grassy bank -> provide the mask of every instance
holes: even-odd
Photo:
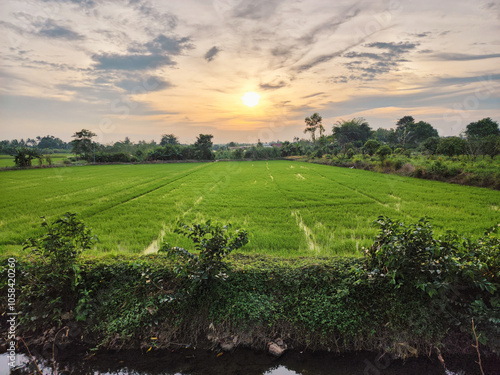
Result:
[[[362,258],[330,257],[284,258],[259,255],[231,254],[247,244],[247,232],[209,223],[181,226],[177,230],[193,242],[190,250],[165,244],[160,254],[136,256],[131,255],[95,257],[84,253],[95,239],[90,230],[73,214],[69,214],[45,226],[46,235],[27,240],[30,257],[3,258],[0,292],[9,297],[2,300],[0,308],[9,312],[0,318],[3,334],[0,346],[12,347],[15,339],[27,347],[37,347],[50,353],[76,346],[89,350],[139,348],[146,352],[162,348],[193,347],[230,351],[240,347],[280,350],[288,348],[342,352],[362,350],[389,352],[403,358],[431,353],[500,353],[500,263],[498,227],[492,228],[479,238],[465,238],[455,234],[435,235],[429,222],[424,219],[407,225],[382,216],[377,219],[379,233]]]
[[[343,167],[361,169],[389,174],[393,174],[424,179],[440,181],[456,184],[492,188],[496,190],[500,190],[500,156],[497,156],[493,159],[489,158],[479,158],[472,160],[465,156],[461,156],[449,157],[441,155],[432,156],[412,155],[411,157],[403,154],[393,154],[382,160],[376,157],[357,155],[350,157],[336,157],[332,155],[327,155],[321,158],[313,158],[304,156],[296,157],[288,157],[293,160],[314,162],[315,163]]]
[[[341,258],[284,260],[280,258],[238,255],[230,258],[227,278],[216,281],[191,296],[180,297],[185,280],[175,277],[172,260],[157,255],[153,256],[89,259],[83,259],[77,263],[82,272],[77,288],[68,295],[56,285],[42,287],[34,284],[38,281],[27,277],[37,265],[18,258],[17,267],[19,292],[18,299],[19,318],[18,335],[32,338],[27,345],[41,346],[55,343],[62,348],[77,343],[88,348],[116,349],[129,348],[174,348],[180,346],[220,349],[226,344],[265,350],[269,341],[282,338],[289,348],[316,350],[321,349],[341,352],[355,350],[389,351],[403,356],[422,355],[437,348],[444,352],[457,353],[470,352],[474,337],[471,330],[471,319],[475,317],[476,327],[485,345],[481,349],[500,350],[498,308],[495,313],[490,302],[496,297],[480,289],[468,288],[462,291],[460,299],[434,298],[413,287],[396,289],[388,282],[374,282],[360,272],[363,268],[363,260]],[[475,311],[471,308],[477,299],[485,304],[481,309]],[[2,326],[6,327],[6,318],[2,317]],[[54,337],[62,328],[64,333]]]

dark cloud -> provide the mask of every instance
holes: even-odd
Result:
[[[316,66],[316,65],[324,63],[329,61],[336,57],[338,57],[342,55],[345,50],[343,50],[331,54],[318,56],[307,64],[303,64],[297,67],[297,72],[303,72],[308,70]]]
[[[391,54],[398,55],[407,52],[416,48],[419,44],[419,43],[402,42],[398,43],[374,42],[376,43],[371,43],[364,46],[371,48],[376,48],[380,49],[389,50]]]
[[[173,85],[169,82],[160,77],[152,76],[148,77],[141,77],[134,79],[123,79],[116,83],[115,85],[127,91],[136,93],[137,94],[158,91],[173,87]]]
[[[179,55],[185,50],[193,48],[189,38],[186,37],[182,38],[170,37],[160,34],[150,42],[141,45],[135,44],[128,49],[129,54],[114,54],[106,53],[93,55],[92,58],[96,63],[95,68],[101,70],[111,69],[114,70],[125,70],[136,71],[154,69],[163,66],[172,66],[177,64],[169,57]]]
[[[452,77],[440,78],[436,81],[438,85],[461,85],[473,83],[491,83],[492,81],[496,81],[500,80],[500,74],[493,74],[489,75],[481,76],[459,77]]]
[[[59,25],[52,19],[49,19],[44,22],[40,24],[35,24],[35,26],[39,26],[39,30],[33,34],[40,36],[57,39],[76,40],[80,40],[85,38],[83,36],[71,30],[70,28]]]
[[[280,57],[286,57],[291,55],[291,48],[284,46],[278,46],[276,47],[271,49],[271,53],[273,56]]]
[[[310,94],[312,95],[303,96],[302,99],[305,99],[314,97],[326,94],[325,92],[317,92],[319,93]]]
[[[192,44],[190,43],[190,39],[186,37],[182,38],[176,38],[168,37],[162,34],[160,34],[152,41],[145,44],[144,47],[150,52],[156,54],[162,53],[166,53],[170,55],[179,55],[184,50],[193,48]]]
[[[242,18],[256,20],[265,19],[269,18],[275,14],[276,10],[282,1],[283,0],[244,0],[239,3],[233,10],[233,16],[238,18]]]
[[[274,90],[282,88],[287,86],[287,84],[286,82],[281,80],[281,81],[274,83],[269,83],[261,84],[259,85],[260,89],[265,90]]]
[[[220,51],[221,50],[217,47],[215,46],[208,50],[204,56],[205,59],[209,62],[211,62]]]
[[[129,70],[133,71],[140,70],[147,70],[157,68],[161,66],[171,66],[177,64],[167,56],[154,54],[142,54],[144,55],[135,54],[124,55],[112,54],[92,55],[92,59],[97,63],[94,68],[99,69]]]
[[[86,8],[86,9],[95,7],[96,3],[94,0],[41,0],[45,3],[64,3],[73,4],[78,6],[82,8]]]
[[[478,60],[494,58],[499,58],[500,54],[490,54],[478,55],[474,55],[455,53],[437,53],[439,54],[434,54],[433,57],[439,60],[450,61],[463,61]]]
[[[404,57],[404,55],[417,48],[419,44],[407,42],[394,43],[382,42],[376,42],[363,45],[363,47],[370,49],[370,52],[361,52],[351,51],[342,56],[348,59],[357,59],[343,64],[352,73],[348,78],[351,80],[373,80],[379,75],[393,71],[398,69],[400,63],[407,61]],[[345,83],[348,76],[341,76],[332,78],[335,83]]]

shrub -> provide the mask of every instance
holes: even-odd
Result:
[[[90,249],[97,239],[85,225],[74,213],[67,212],[64,216],[49,224],[44,217],[41,226],[46,230],[46,234],[39,237],[31,237],[24,242],[24,250],[28,250],[33,260],[27,267],[26,272],[29,282],[23,288],[23,293],[35,297],[39,306],[24,306],[25,317],[28,325],[38,319],[46,320],[49,315],[52,320],[59,320],[63,311],[73,310],[80,294],[86,295],[86,290],[80,291],[78,287],[81,279],[81,271],[76,261],[78,256],[84,251]],[[76,311],[80,311],[82,306],[76,306]],[[82,317],[77,315],[77,319]]]
[[[486,232],[484,236],[476,241],[461,238],[456,234],[449,232],[444,236],[435,239],[432,227],[426,218],[420,219],[416,224],[404,225],[381,215],[376,222],[380,227],[380,232],[373,246],[365,252],[366,267],[371,270],[371,275],[389,278],[391,283],[398,288],[404,284],[408,284],[426,291],[431,297],[441,291],[456,287],[460,282],[464,286],[473,283],[492,293],[497,289],[498,285],[494,282],[500,275],[500,256],[497,251],[500,246],[500,239],[492,235],[497,231],[495,227]]]
[[[169,255],[180,259],[181,263],[174,268],[174,271],[178,276],[183,278],[188,277],[191,282],[187,292],[193,293],[200,285],[205,285],[216,278],[223,278],[225,267],[223,260],[226,257],[233,251],[240,248],[248,243],[248,236],[246,230],[241,230],[231,231],[231,225],[212,224],[210,220],[203,224],[196,224],[191,227],[185,224],[179,223],[179,227],[174,232],[182,235],[191,239],[198,254],[189,251],[179,247],[174,247],[166,243],[159,250],[159,252],[165,252]]]
[[[380,146],[380,142],[376,141],[378,140],[370,139],[364,144],[364,148],[366,152],[370,155],[374,155],[376,151]]]
[[[381,145],[383,146],[380,146],[376,152],[376,153],[379,157],[381,161],[385,160],[385,159],[388,155],[392,154],[392,151],[390,147],[386,145]]]

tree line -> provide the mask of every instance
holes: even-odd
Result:
[[[459,136],[449,137],[440,137],[436,129],[429,123],[415,120],[412,116],[405,116],[398,120],[392,129],[379,128],[374,131],[364,118],[354,118],[346,121],[342,120],[333,125],[331,133],[326,135],[322,117],[317,113],[305,118],[305,133],[310,133],[311,140],[295,137],[293,141],[278,142],[273,145],[265,145],[260,142],[256,145],[240,144],[233,142],[223,145],[213,145],[211,134],[199,134],[194,144],[181,144],[174,134],[163,134],[160,143],[141,141],[134,143],[128,137],[111,145],[102,145],[95,141],[96,134],[84,128],[72,136],[73,140],[67,143],[51,135],[24,140],[0,141],[0,153],[14,155],[16,165],[20,167],[29,167],[35,159],[42,160],[44,153],[70,152],[75,154],[75,159],[98,163],[182,160],[249,159],[268,159],[291,156],[300,156],[321,157],[328,155],[344,158],[351,158],[354,154],[377,155],[382,159],[394,152],[400,154],[415,151],[431,155],[440,154],[448,156],[466,155],[474,159],[480,155],[494,157],[500,153],[500,132],[498,123],[490,118],[485,118],[467,125],[466,129]],[[45,156],[50,165],[50,157]]]
[[[372,155],[377,154],[389,154],[394,151],[403,152],[418,151],[430,155],[441,154],[449,156],[466,155],[474,158],[480,155],[494,157],[500,153],[500,132],[498,123],[490,118],[485,118],[476,122],[472,122],[467,125],[465,131],[458,136],[448,137],[440,137],[436,129],[429,123],[422,121],[416,122],[412,116],[405,116],[398,120],[395,127],[391,129],[382,129],[372,130],[364,118],[355,118],[348,121],[339,121],[333,126],[331,135],[323,135],[324,129],[321,116],[316,113],[305,119],[306,126],[304,133],[311,133],[313,149],[320,158],[322,154],[332,154],[336,156],[350,157],[354,154],[359,153]],[[300,154],[299,150],[291,144],[287,144],[288,150],[289,155]],[[316,140],[315,133],[319,131],[320,137]]]

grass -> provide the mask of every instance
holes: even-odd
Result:
[[[56,154],[44,154],[44,156],[50,156],[52,161],[52,165],[64,165],[64,160],[75,155],[71,154],[62,154],[58,153]],[[9,155],[0,155],[0,168],[15,167],[14,157]],[[32,160],[32,165],[36,167],[40,164],[37,159]],[[44,157],[43,161],[43,165],[48,165],[48,164]]]
[[[142,253],[164,240],[178,246],[188,246],[189,242],[172,233],[177,221],[192,223],[210,219],[248,229],[250,242],[241,252],[283,256],[302,256],[359,255],[361,247],[370,245],[378,229],[370,225],[380,214],[408,222],[414,222],[424,216],[430,217],[436,232],[443,233],[449,229],[465,235],[480,236],[487,228],[500,223],[500,192],[486,189],[336,167],[288,161],[256,161],[252,162],[187,163],[140,165],[116,165],[4,171],[0,173],[0,208],[2,215],[0,226],[0,253],[20,253],[24,239],[40,233],[40,215],[52,220],[68,211],[77,212],[100,239],[93,254],[108,253]]]

